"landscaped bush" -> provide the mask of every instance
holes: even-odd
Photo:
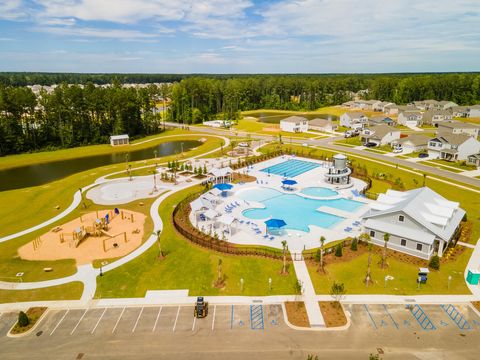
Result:
[[[429,263],[429,267],[436,270],[439,270],[440,266],[440,259],[438,255],[434,255],[431,259]]]
[[[339,243],[336,247],[335,252],[335,256],[337,257],[341,257],[343,254],[343,247],[341,243]]]
[[[18,317],[18,325],[21,327],[25,327],[29,325],[29,319],[26,313],[22,311],[20,311]]]
[[[358,240],[357,238],[353,238],[352,243],[351,241],[351,245],[350,247],[352,251],[357,251],[358,249]]]

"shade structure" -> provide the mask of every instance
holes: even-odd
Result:
[[[266,223],[267,228],[281,228],[287,225],[285,221],[281,219],[270,219],[264,222]]]
[[[283,180],[282,183],[282,184],[291,186],[292,185],[298,184],[297,183],[297,181],[289,179],[285,179],[287,180]]]
[[[229,190],[233,188],[233,185],[226,183],[218,183],[220,184],[215,184],[214,187],[215,188],[221,191],[225,191]]]

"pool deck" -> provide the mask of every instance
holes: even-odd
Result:
[[[280,186],[283,176],[266,173],[260,170],[288,160],[291,156],[284,156],[268,160],[255,165],[249,169],[245,168],[240,169],[239,172],[246,173],[257,178],[256,182],[235,185],[227,197],[219,197],[219,203],[214,210],[221,215],[225,214],[225,206],[232,204],[238,204],[228,214],[239,221],[231,225],[232,235],[222,232],[227,227],[217,224],[215,220],[197,221],[194,213],[190,214],[191,223],[206,232],[216,232],[220,238],[233,243],[268,246],[281,249],[283,240],[287,241],[290,252],[300,252],[305,249],[316,248],[320,246],[319,240],[322,235],[326,238],[326,243],[350,237],[361,235],[361,226],[355,224],[369,209],[370,200],[352,194],[352,190],[361,191],[366,184],[362,181],[354,178],[349,186],[333,186],[323,180],[329,164],[325,162],[304,158],[295,157],[295,159],[313,162],[321,165],[294,178],[298,183],[293,190],[285,190]],[[263,203],[243,200],[240,196],[243,191],[263,188],[271,188],[286,194],[295,194],[308,198],[322,200],[344,198],[366,203],[355,211],[351,212],[325,206],[321,206],[318,210],[344,218],[344,219],[328,229],[313,225],[309,226],[310,231],[306,232],[287,228],[279,235],[275,235],[272,239],[263,237],[266,233],[265,219],[257,220],[248,219],[242,214],[245,209],[264,208]],[[317,197],[305,195],[299,192],[304,188],[317,186],[331,189],[337,191],[338,195],[330,197]],[[353,229],[346,232],[347,226]]]

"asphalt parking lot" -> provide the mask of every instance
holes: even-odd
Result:
[[[227,330],[234,331],[246,331],[259,330],[264,331],[285,326],[281,305],[211,305],[207,318],[199,319],[194,317],[194,306],[160,306],[91,308],[60,310],[50,310],[35,329],[36,336],[44,336],[65,337],[83,335],[115,336],[117,334],[159,333],[165,332],[183,334],[209,331],[218,332]],[[16,313],[5,313],[0,318],[0,336],[4,336],[16,320]]]

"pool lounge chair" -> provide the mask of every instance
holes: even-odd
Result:
[[[274,236],[270,236],[269,239],[270,240],[274,240]]]

